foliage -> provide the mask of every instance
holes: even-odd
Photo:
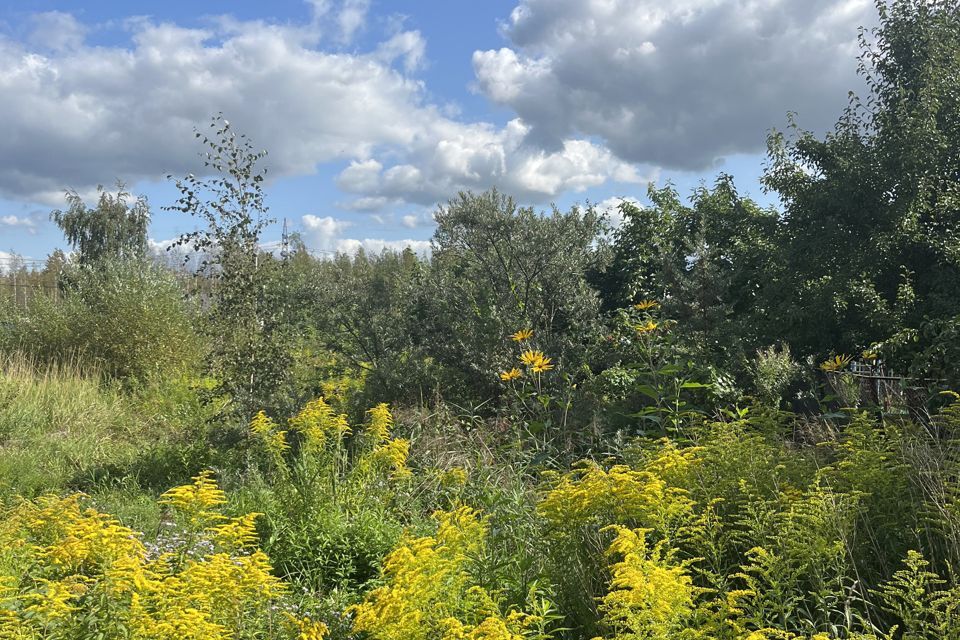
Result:
[[[525,326],[536,331],[541,349],[561,364],[583,352],[583,341],[595,319],[599,300],[587,282],[585,274],[599,265],[603,255],[594,246],[601,230],[601,218],[592,208],[538,215],[533,209],[518,207],[512,199],[494,190],[482,194],[464,193],[437,210],[432,267],[428,281],[421,330],[434,339],[424,341],[425,352],[446,369],[445,386],[479,402],[497,393],[497,373],[512,366],[512,357],[501,349],[504,338]]]
[[[63,232],[68,242],[75,250],[79,264],[92,265],[104,260],[136,260],[145,258],[147,247],[147,229],[150,219],[149,207],[146,198],[140,195],[130,207],[126,201],[130,196],[122,183],[118,183],[116,195],[109,193],[101,186],[97,186],[98,200],[96,208],[90,210],[76,191],[68,191],[66,197],[69,207],[67,211],[54,210],[50,217]]]
[[[721,175],[712,190],[700,186],[690,197],[691,206],[685,206],[675,188],[669,184],[659,189],[651,185],[647,194],[653,205],[642,207],[626,201],[619,206],[624,222],[614,233],[612,262],[608,270],[597,279],[605,307],[611,311],[647,300],[660,301],[666,314],[680,323],[691,344],[726,365],[734,355],[758,348],[771,330],[766,317],[767,296],[777,291],[778,267],[776,261],[778,222],[776,211],[762,209],[752,201],[738,195],[731,176]]]
[[[437,531],[435,535],[405,540],[385,558],[383,571],[386,584],[368,593],[364,602],[348,610],[354,617],[354,629],[380,640],[413,640],[440,637],[451,639],[518,640],[535,636],[541,620],[537,617],[515,610],[502,612],[495,596],[482,587],[471,566],[485,544],[488,525],[474,510],[462,507],[453,512],[436,512]]]
[[[289,353],[282,308],[273,303],[282,298],[275,289],[278,280],[269,276],[277,267],[272,259],[262,253],[259,244],[262,231],[269,223],[262,185],[267,171],[256,166],[266,155],[266,151],[255,151],[245,134],[237,134],[222,114],[214,117],[210,126],[214,131],[210,137],[196,130],[195,135],[208,150],[203,156],[205,166],[215,173],[214,177],[204,179],[191,174],[174,181],[181,197],[171,209],[199,218],[206,227],[180,235],[174,246],[188,246],[203,258],[200,267],[216,281],[215,301],[206,317],[205,327],[211,346],[208,365],[210,373],[218,380],[218,391],[231,399],[230,410],[246,421],[261,407],[274,407],[277,391],[282,388],[287,376]]]
[[[184,301],[181,288],[174,274],[160,267],[139,261],[104,261],[93,265],[80,265],[69,268],[64,272],[70,283],[60,296],[36,295],[24,308],[10,307],[0,312],[6,323],[5,330],[0,330],[0,349],[8,353],[20,351],[42,363],[80,363],[87,367],[129,382],[143,382],[162,376],[188,373],[197,362],[201,344],[193,324],[195,310],[191,304]]]
[[[796,127],[790,140],[777,131],[769,139],[769,165],[763,181],[785,201],[783,259],[786,266],[781,305],[774,313],[795,352],[825,354],[831,349],[858,350],[904,331],[915,331],[924,318],[947,318],[957,315],[958,186],[957,131],[960,54],[960,22],[955,1],[896,0],[877,3],[880,19],[877,30],[861,33],[860,71],[867,81],[870,96],[863,102],[855,97],[832,133],[822,140]]]
[[[185,519],[192,535],[182,540],[172,536],[156,547],[144,544],[140,535],[109,516],[84,506],[79,494],[61,498],[50,496],[22,502],[4,511],[0,530],[3,552],[0,556],[0,636],[15,638],[166,638],[172,639],[271,638],[303,638],[304,629],[323,637],[323,626],[280,611],[276,605],[283,602],[286,586],[272,574],[268,557],[255,547],[254,519],[257,513],[229,519],[217,512],[223,497],[207,474],[196,477],[194,485],[176,488],[165,495],[175,520]]]
[[[285,430],[261,411],[253,418],[250,429],[267,463],[265,474],[266,487],[272,498],[264,520],[269,531],[267,548],[281,574],[316,588],[335,588],[373,578],[383,556],[399,537],[402,526],[396,503],[411,473],[406,464],[410,442],[392,436],[393,419],[385,403],[369,410],[367,424],[352,430],[345,414],[339,414],[322,398],[308,403],[288,421]]]

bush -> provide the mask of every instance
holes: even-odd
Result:
[[[219,512],[226,498],[206,472],[187,485],[169,490],[160,501],[170,509],[174,525],[155,543],[145,543],[140,535],[106,514],[84,507],[81,496],[47,497],[22,502],[2,512],[0,524],[0,637],[92,640],[96,638],[153,638],[159,640],[217,640],[223,638],[322,638],[324,625],[293,615],[284,601],[286,586],[272,574],[268,557],[256,547],[255,513],[228,519]]]
[[[109,261],[71,268],[66,272],[62,300],[38,294],[25,309],[8,309],[3,314],[6,327],[0,335],[0,345],[6,352],[23,351],[42,363],[62,363],[74,361],[113,377],[132,382],[143,381],[160,376],[173,376],[191,369],[202,349],[192,325],[192,312],[174,275],[159,267],[139,262]]]

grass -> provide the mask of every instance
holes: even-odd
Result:
[[[184,423],[191,417],[169,411],[155,400],[163,391],[132,395],[103,380],[95,371],[85,371],[75,364],[37,365],[26,357],[14,355],[0,360],[0,500],[16,495],[32,497],[45,493],[78,490],[90,493],[101,491],[129,493],[132,486],[168,486],[170,480],[190,473],[183,455],[172,456],[170,452],[183,451]]]

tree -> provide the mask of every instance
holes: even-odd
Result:
[[[240,420],[247,421],[260,409],[277,409],[278,393],[287,378],[289,360],[282,307],[277,305],[276,278],[271,275],[280,265],[260,249],[261,232],[269,224],[262,186],[267,171],[256,166],[266,155],[266,151],[256,151],[245,134],[237,134],[223,115],[212,117],[210,137],[196,130],[195,135],[208,150],[203,154],[204,166],[214,172],[213,177],[203,178],[190,174],[174,182],[181,196],[171,209],[196,217],[206,224],[204,228],[183,234],[173,246],[188,246],[203,256],[199,267],[216,281],[213,304],[206,317],[208,334],[213,343],[208,367],[218,382],[218,390],[231,398],[233,411]]]
[[[658,189],[651,184],[648,195],[652,205],[643,207],[624,201],[620,207],[623,223],[613,234],[612,259],[608,270],[598,278],[606,309],[612,310],[650,299],[659,302],[665,316],[678,321],[677,331],[711,363],[732,366],[745,355],[774,341],[776,332],[767,319],[770,300],[775,297],[779,273],[776,260],[779,223],[777,211],[760,208],[755,202],[739,195],[730,176],[721,174],[712,189],[702,186],[691,193],[689,205],[684,204],[672,184]]]
[[[878,342],[923,347],[923,325],[960,314],[960,153],[960,3],[956,0],[896,0],[876,3],[881,22],[876,30],[861,33],[860,71],[865,76],[870,94],[865,102],[852,95],[850,104],[833,131],[822,140],[792,123],[791,139],[776,131],[769,137],[769,164],[763,180],[766,186],[779,193],[784,202],[784,259],[789,277],[783,282],[783,303],[775,314],[798,354],[824,354],[834,350],[852,352]]]
[[[437,227],[433,239],[433,256],[421,329],[430,337],[423,342],[430,356],[444,365],[463,389],[470,389],[476,398],[487,399],[499,389],[496,371],[514,366],[515,355],[504,346],[508,335],[528,327],[536,332],[539,346],[561,361],[582,351],[598,312],[599,300],[584,275],[596,267],[601,254],[595,249],[602,229],[602,218],[591,208],[562,212],[555,208],[544,216],[530,208],[518,207],[513,199],[493,190],[480,194],[463,192],[436,212]]]
[[[99,195],[97,208],[89,209],[76,191],[68,191],[65,196],[69,206],[67,210],[53,210],[50,217],[64,233],[67,240],[78,254],[78,261],[82,264],[91,264],[108,258],[139,259],[145,255],[147,247],[147,229],[150,219],[149,207],[145,196],[139,196],[132,205],[128,204],[129,193],[125,191],[124,184],[117,182],[117,193],[112,194],[104,190],[103,186],[96,187]]]

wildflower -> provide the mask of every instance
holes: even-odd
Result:
[[[440,478],[440,484],[445,487],[457,487],[465,485],[468,479],[468,474],[463,468],[455,467],[441,473]]]
[[[194,483],[173,488],[161,495],[160,503],[170,506],[185,517],[191,528],[203,528],[206,524],[220,520],[224,517],[214,509],[226,503],[225,494],[211,477],[212,472],[208,470],[193,478]]]
[[[662,530],[672,528],[670,524],[684,520],[692,512],[693,502],[684,490],[670,486],[653,471],[636,470],[624,465],[615,465],[607,471],[594,462],[584,462],[576,470],[556,477],[552,487],[543,497],[537,507],[538,512],[553,524],[564,528],[595,524],[638,522]]]
[[[285,612],[287,627],[296,634],[296,640],[322,640],[327,637],[328,628],[324,623],[314,621],[308,618],[299,619],[295,616]]]
[[[277,429],[277,424],[261,410],[252,420],[250,424],[251,432],[255,434],[262,442],[270,454],[277,458],[290,448],[286,438],[286,431]]]
[[[383,469],[388,471],[391,477],[396,479],[408,477],[412,474],[408,467],[407,469],[406,463],[409,453],[409,441],[405,439],[394,439],[374,449],[369,456],[369,461],[377,468]]]
[[[465,506],[452,511],[435,513],[436,533],[432,536],[417,538],[405,536],[397,547],[386,556],[381,569],[382,586],[368,592],[362,602],[347,609],[347,613],[353,617],[354,632],[364,632],[375,640],[426,640],[430,638],[444,638],[450,640],[487,639],[520,640],[526,635],[523,625],[527,616],[501,612],[494,594],[477,584],[473,559],[486,552],[489,523],[477,512]]]
[[[673,564],[674,550],[665,546],[663,540],[650,548],[645,538],[650,529],[635,529],[614,525],[607,529],[616,532],[616,537],[609,547],[607,554],[621,559],[611,566],[612,579],[610,592],[602,598],[600,607],[604,614],[603,621],[610,627],[618,631],[618,637],[674,637],[694,610],[694,599],[700,590],[696,588],[683,563]]]
[[[536,373],[540,373],[554,368],[551,363],[551,359],[545,356],[543,352],[528,349],[519,356],[520,361],[526,366],[531,369]]]
[[[820,368],[824,371],[829,372],[833,372],[841,370],[847,367],[851,361],[852,357],[843,353],[842,355],[838,355],[821,363]]]
[[[532,329],[523,329],[518,331],[510,336],[513,341],[517,342],[521,342],[529,339],[533,337],[534,333]]]
[[[381,403],[366,412],[370,415],[370,423],[366,431],[373,436],[376,442],[384,442],[389,439],[394,420],[387,403]]]
[[[310,402],[295,416],[289,419],[289,424],[292,430],[303,435],[307,449],[314,452],[321,450],[329,443],[338,442],[351,431],[344,414],[337,415],[322,397]]]
[[[632,306],[639,311],[646,311],[655,308],[659,306],[659,302],[652,300],[644,300]]]
[[[544,357],[534,363],[532,369],[534,373],[541,373],[550,370],[554,368],[554,364],[551,364],[551,359],[547,357]]]
[[[874,361],[878,359],[879,355],[875,351],[869,350],[864,350],[861,354],[861,358],[867,361]]]
[[[658,323],[654,322],[651,320],[647,320],[646,322],[635,325],[635,329],[640,335],[645,334],[654,331],[658,328]]]
[[[500,373],[500,379],[503,381],[508,382],[513,380],[519,378],[522,374],[521,370],[517,368],[513,368],[508,371],[504,371]]]

